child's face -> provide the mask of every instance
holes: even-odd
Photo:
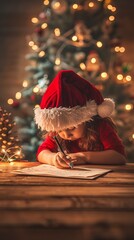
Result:
[[[58,132],[58,135],[63,139],[67,140],[71,140],[71,141],[79,139],[83,137],[84,137],[85,129],[85,124],[83,123],[81,124],[76,127],[68,128],[64,130]]]

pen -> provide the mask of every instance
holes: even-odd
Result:
[[[67,157],[62,148],[62,147],[59,142],[56,136],[52,137],[55,139],[56,143],[59,148],[59,149],[64,155],[65,156]],[[66,162],[69,166],[71,168],[73,168],[73,163],[71,161],[70,163]]]

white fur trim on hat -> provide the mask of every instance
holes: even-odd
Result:
[[[104,101],[101,105],[97,105],[95,101],[94,100],[90,101],[87,102],[85,106],[77,106],[70,108],[72,107],[67,108],[63,107],[54,108],[42,109],[38,107],[34,109],[35,117],[35,121],[38,126],[42,130],[46,130],[47,132],[54,131],[61,131],[61,130],[69,128],[73,126],[76,126],[84,122],[92,120],[92,117],[98,114],[102,117],[106,117],[110,116],[114,108],[114,104],[113,100],[109,99],[104,99]]]
[[[98,115],[103,118],[108,117],[111,115],[114,110],[115,106],[115,104],[113,100],[109,98],[105,98],[103,102],[101,103],[103,104],[98,105]]]

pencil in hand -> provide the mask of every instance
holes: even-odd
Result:
[[[55,139],[56,143],[59,148],[59,150],[63,153],[67,160],[68,158],[69,160],[69,156],[66,155],[62,148],[62,147],[59,142],[56,136],[52,137]],[[65,161],[70,168],[73,168],[73,162],[67,162]]]

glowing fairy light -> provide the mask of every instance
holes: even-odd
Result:
[[[60,36],[61,33],[59,28],[55,28],[54,30],[55,36],[58,36],[56,37]]]
[[[114,12],[116,11],[116,7],[112,7],[111,11]]]
[[[83,71],[84,70],[86,69],[86,65],[84,63],[80,63],[80,67]]]
[[[60,8],[61,7],[61,3],[57,1],[57,3],[56,1],[53,5],[53,9],[56,10]]]
[[[44,0],[44,5],[47,5],[45,6],[49,5],[49,0]]]
[[[101,48],[103,45],[101,41],[97,41],[96,46],[97,44],[97,47]]]
[[[108,74],[106,72],[102,72],[101,75],[102,79],[106,80],[108,78]]]
[[[72,41],[77,41],[77,36],[74,35],[72,38]]]
[[[118,46],[115,47],[115,52],[119,52],[120,51],[120,47]]]
[[[35,24],[38,23],[38,18],[34,17],[31,19],[31,22]]]
[[[123,75],[122,74],[118,74],[117,77],[117,79],[120,80],[118,81],[123,80]]]
[[[92,2],[91,2],[87,5],[91,8],[94,7],[94,3]]]
[[[125,48],[124,47],[120,47],[120,50],[118,50],[122,53],[125,52]]]
[[[129,75],[127,75],[126,78],[127,81],[131,81],[132,79],[133,78]]]
[[[133,109],[133,105],[131,104],[126,104],[125,107],[126,110],[129,111]]]
[[[24,80],[22,84],[22,85],[25,89],[28,85],[28,81],[26,80]]]
[[[13,102],[13,98],[12,100],[11,98],[7,100],[7,103],[10,105],[12,105],[14,101]]]
[[[15,94],[15,98],[19,100],[20,99],[21,99],[22,94],[20,93],[22,92],[18,92]]]
[[[108,4],[107,8],[110,10],[112,10],[112,5],[110,4]]]
[[[91,63],[94,63],[92,64],[96,63],[96,58],[91,58]]]
[[[73,4],[72,8],[76,10],[77,8],[78,10],[78,4]]]
[[[43,29],[47,28],[48,24],[47,23],[43,23],[41,26],[42,30]]]
[[[115,19],[115,18],[112,14],[110,17],[109,15],[109,20],[112,21],[116,20]]]
[[[45,52],[44,51],[40,51],[38,55],[40,56],[38,57],[42,57],[45,56]]]
[[[33,45],[32,48],[34,50],[38,50],[38,46],[37,45]]]
[[[34,43],[33,41],[29,41],[28,45],[29,43],[29,47],[30,45],[31,47],[35,44]]]
[[[37,86],[33,88],[33,92],[36,93],[40,92],[39,91],[39,87]]]
[[[60,58],[56,58],[55,63],[56,65],[60,65],[61,61]]]

